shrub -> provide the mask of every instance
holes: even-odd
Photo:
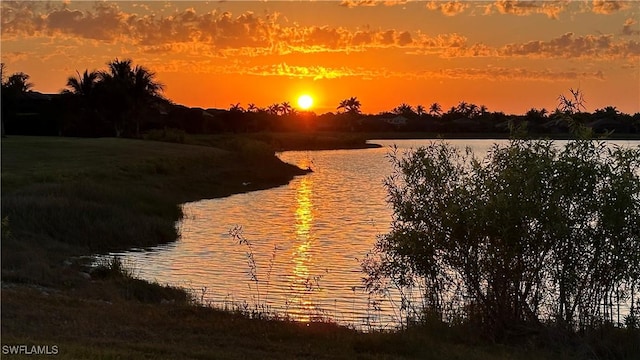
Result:
[[[417,311],[402,302],[406,315],[414,319],[434,318],[451,323],[458,321],[479,325],[489,335],[500,337],[513,327],[551,322],[568,330],[592,328],[606,322],[614,323],[621,317],[618,304],[630,301],[633,310],[638,293],[640,260],[640,149],[609,146],[602,141],[572,140],[563,147],[551,141],[512,140],[506,145],[495,145],[483,160],[476,158],[468,148],[465,153],[441,141],[409,152],[402,158],[395,151],[389,155],[396,172],[387,180],[388,196],[394,212],[391,232],[378,238],[374,250],[362,264],[367,276],[366,283],[370,291],[382,291],[394,285],[405,293],[414,288],[421,289],[423,302]]]

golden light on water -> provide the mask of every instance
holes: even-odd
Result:
[[[295,307],[291,314],[296,320],[306,322],[311,321],[315,306],[311,299],[311,294],[314,290],[313,284],[314,280],[310,273],[309,269],[313,262],[311,250],[313,246],[313,237],[311,233],[314,218],[313,207],[312,177],[308,176],[302,179],[297,190],[296,198],[297,206],[295,212],[296,224],[295,222],[296,244],[293,249],[293,274],[290,285],[291,290],[289,299],[287,301]]]

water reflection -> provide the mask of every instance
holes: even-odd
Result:
[[[315,306],[312,298],[313,286],[311,276],[309,269],[312,264],[312,255],[313,237],[311,232],[314,218],[313,195],[313,176],[307,176],[302,179],[297,189],[296,194],[295,224],[296,244],[293,248],[293,275],[290,281],[290,287],[291,291],[286,301],[294,308],[290,315],[299,321],[311,321]]]

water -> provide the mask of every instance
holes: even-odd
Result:
[[[129,251],[121,254],[141,278],[189,288],[206,303],[230,307],[246,304],[250,309],[264,305],[267,309],[300,321],[329,318],[340,323],[361,326],[372,322],[379,326],[393,326],[397,323],[394,310],[386,301],[375,308],[363,288],[360,262],[372,247],[377,236],[389,230],[392,212],[387,202],[383,180],[393,171],[387,157],[392,143],[403,149],[427,144],[429,140],[376,140],[384,147],[376,149],[284,152],[279,155],[282,160],[305,168],[309,165],[315,172],[294,179],[287,185],[271,189],[235,195],[224,198],[199,201],[183,204],[185,219],[178,224],[182,235],[180,241],[143,250]],[[469,146],[478,154],[484,154],[496,140],[448,140],[453,144],[462,148]],[[237,226],[242,227],[242,235],[250,244],[241,244],[228,233]],[[248,261],[248,254],[252,254],[255,266]]]

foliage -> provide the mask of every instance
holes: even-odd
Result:
[[[490,336],[503,337],[511,329],[522,325],[535,326],[548,321],[568,330],[593,328],[603,323],[619,321],[619,303],[629,301],[635,307],[640,281],[640,148],[622,148],[591,140],[573,140],[562,146],[551,141],[529,141],[513,139],[506,146],[495,145],[484,159],[478,159],[468,150],[463,152],[443,142],[436,142],[405,154],[403,159],[395,151],[389,156],[396,172],[386,182],[394,215],[391,232],[379,238],[372,253],[362,264],[367,274],[366,283],[370,291],[382,291],[394,285],[405,292],[418,287],[423,295],[421,308],[406,314],[418,320],[429,318],[452,323],[461,322],[481,326]]]

